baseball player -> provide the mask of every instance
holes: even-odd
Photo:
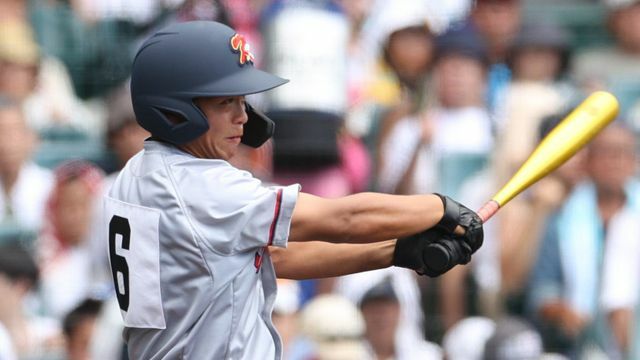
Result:
[[[254,58],[244,38],[232,29],[219,23],[198,21],[170,25],[143,43],[134,59],[131,82],[132,100],[138,123],[153,135],[145,141],[144,149],[130,160],[115,181],[105,201],[105,228],[115,289],[125,326],[124,336],[131,359],[281,359],[281,340],[271,322],[271,313],[276,292],[276,275],[296,279],[339,275],[395,265],[413,269],[422,274],[436,276],[457,264],[466,263],[482,243],[483,235],[481,222],[475,213],[449,198],[434,194],[409,196],[363,193],[336,199],[325,199],[300,192],[299,185],[266,187],[249,173],[228,164],[241,143],[257,148],[270,138],[274,128],[272,121],[245,102],[245,95],[265,91],[284,84],[286,80],[254,68]]]

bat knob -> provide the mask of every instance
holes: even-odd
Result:
[[[430,268],[434,271],[439,273],[448,270],[451,266],[450,267],[451,259],[451,255],[447,248],[441,244],[437,243],[430,243],[425,249],[423,253],[423,262]]]

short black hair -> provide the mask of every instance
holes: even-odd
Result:
[[[451,56],[460,56],[472,59],[480,63],[486,68],[490,65],[489,53],[486,41],[481,37],[475,28],[468,24],[455,24],[445,32],[437,36],[435,40],[436,48],[436,62],[440,61],[444,58]]]
[[[25,248],[17,244],[0,245],[0,274],[3,274],[13,281],[24,280],[29,280],[32,285],[36,285],[39,279],[39,270],[33,255]]]
[[[540,122],[538,128],[538,136],[537,138],[538,142],[542,141],[557,125],[561,123],[563,119],[569,115],[571,111],[562,112],[556,113],[543,117]]]
[[[72,337],[78,327],[83,321],[88,319],[97,318],[100,312],[103,301],[92,298],[87,298],[66,314],[63,320],[63,332],[66,338]]]

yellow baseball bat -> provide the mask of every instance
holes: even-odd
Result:
[[[612,121],[616,118],[619,108],[618,100],[610,93],[603,91],[598,91],[593,93],[580,104],[551,131],[540,143],[510,180],[477,212],[484,223],[490,218],[503,206],[521,192],[549,173],[556,169],[572,156]]]

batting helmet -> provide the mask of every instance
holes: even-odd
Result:
[[[244,38],[229,27],[220,23],[208,21],[193,21],[173,24],[156,33],[142,44],[133,62],[131,81],[132,102],[138,123],[155,137],[176,144],[183,144],[195,139],[207,131],[209,127],[207,118],[194,103],[194,99],[200,97],[245,95],[262,92],[284,84],[287,80],[257,69],[253,65],[253,56]],[[247,104],[248,121],[244,126],[242,143],[257,148],[272,136],[274,127],[273,122]]]

